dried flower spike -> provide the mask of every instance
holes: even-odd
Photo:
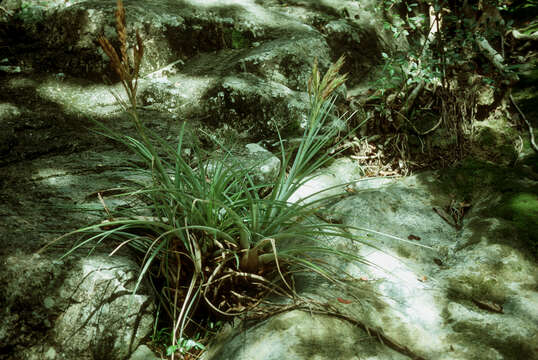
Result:
[[[117,9],[115,13],[116,23],[116,29],[118,36],[120,44],[120,48],[122,59],[123,64],[129,64],[127,53],[127,40],[126,25],[125,10],[123,6],[122,0],[117,0]]]

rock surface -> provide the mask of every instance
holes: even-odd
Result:
[[[403,238],[398,240],[369,231],[352,230],[358,241],[363,240],[377,247],[338,241],[332,244],[336,249],[352,251],[378,267],[359,265],[335,259],[350,285],[355,285],[355,289],[345,293],[313,275],[299,281],[300,294],[316,299],[329,297],[329,303],[342,314],[356,320],[362,325],[330,316],[311,314],[308,309],[282,314],[252,326],[245,325],[225,331],[205,355],[204,360],[283,359],[458,359],[538,359],[538,300],[536,251],[532,249],[538,241],[535,231],[528,231],[515,220],[522,216],[532,217],[527,226],[536,227],[538,216],[538,172],[523,174],[526,165],[499,173],[500,168],[485,164],[468,164],[463,167],[446,172],[425,173],[403,179],[381,181],[374,179],[357,182],[352,193],[325,211],[327,217],[351,227],[368,229]],[[521,197],[524,192],[533,209],[518,215],[519,207],[510,208],[511,216],[499,209]],[[482,176],[474,178],[468,174],[470,170]],[[386,346],[380,346],[377,336],[381,336]],[[509,183],[511,187],[509,196],[504,185]],[[363,327],[369,327],[371,336]]]
[[[256,185],[268,184],[274,182],[280,173],[281,163],[280,159],[258,144],[252,143],[246,145],[244,149],[237,153],[220,154],[219,158],[209,160],[205,168],[210,177],[214,173],[217,168],[222,167],[231,171],[247,172]]]
[[[37,258],[33,255],[40,247],[63,233],[102,219],[105,214],[96,194],[102,193],[109,208],[129,205],[108,197],[117,187],[129,184],[137,175],[127,167],[132,157],[119,146],[94,132],[96,120],[123,134],[134,134],[133,127],[109,91],[122,92],[121,85],[103,85],[102,76],[117,80],[97,42],[98,36],[103,34],[117,44],[114,20],[115,2],[90,0],[3,1],[6,12],[0,10],[0,45],[3,50],[0,63],[0,262],[2,266],[1,291],[4,318],[0,327],[0,358],[98,358],[104,350],[124,358],[147,333],[149,318],[145,314],[139,324],[129,317],[124,330],[108,326],[118,322],[135,274],[135,266],[128,259],[114,260],[100,256],[57,263],[56,259],[69,248],[67,244]],[[150,1],[125,1],[129,41],[133,41],[135,28],[142,35],[146,49],[139,86],[140,119],[155,133],[172,143],[176,141],[182,121],[187,121],[186,152],[198,145],[194,139],[199,136],[203,146],[214,145],[215,139],[232,149],[262,139],[272,143],[277,140],[275,124],[283,136],[300,133],[308,106],[306,85],[315,57],[323,71],[342,54],[348,57],[345,70],[350,72],[350,83],[357,83],[381,58],[381,51],[394,45],[389,34],[383,30],[381,15],[373,12],[375,2],[358,5],[357,1],[291,2],[243,0],[188,1],[164,0]],[[268,181],[278,165],[273,156],[260,171],[260,181]],[[88,284],[81,277],[85,272],[100,284],[93,295],[82,291]],[[76,293],[76,303],[65,297],[74,282],[83,285]],[[133,311],[147,305],[145,295],[138,295]],[[118,260],[130,270],[107,270]],[[89,263],[100,262],[102,270],[88,270]],[[69,333],[78,330],[80,338],[71,338]],[[104,330],[117,329],[112,336]],[[26,277],[13,276],[20,273],[28,273]]]
[[[122,133],[133,134],[134,130],[109,90],[121,91],[120,85],[103,85],[102,74],[116,80],[95,40],[100,33],[114,40],[114,1],[81,0],[36,2],[2,1],[10,13],[0,14],[0,42],[5,52],[0,59],[0,302],[0,359],[121,359],[128,357],[152,330],[152,299],[143,291],[131,297],[138,267],[125,255],[110,258],[99,254],[84,258],[78,254],[61,262],[56,261],[66,247],[38,256],[33,253],[59,235],[102,218],[105,214],[96,194],[101,191],[110,208],[127,205],[108,198],[107,194],[136,176],[127,166],[132,159],[122,148],[92,131],[96,120]],[[207,359],[364,359],[403,359],[415,355],[430,359],[537,359],[536,268],[527,247],[536,243],[536,159],[505,179],[506,168],[478,168],[479,174],[447,174],[453,183],[427,174],[393,183],[386,179],[365,181],[333,190],[346,196],[323,215],[328,219],[404,237],[433,248],[426,249],[379,237],[376,243],[384,252],[356,244],[351,247],[386,271],[341,264],[365,290],[356,295],[364,301],[333,305],[409,349],[408,354],[384,346],[361,329],[341,319],[295,311],[272,318],[238,335],[238,328],[220,337],[206,355]],[[147,48],[138,92],[141,120],[160,137],[174,143],[182,121],[187,121],[186,149],[196,146],[196,135],[204,145],[213,144],[213,137],[229,146],[260,140],[276,141],[275,124],[286,138],[301,132],[308,105],[306,83],[316,56],[323,71],[342,54],[348,56],[344,70],[350,73],[349,86],[360,85],[387,50],[397,45],[390,32],[385,32],[377,1],[331,0],[315,1],[195,0],[126,1],[128,35],[138,28]],[[311,181],[296,201],[322,188],[357,179],[362,173],[348,162],[344,170],[335,165]],[[305,278],[302,285],[303,295],[329,294],[334,299],[344,296],[331,287],[321,287],[317,278]],[[139,348],[132,358],[149,356],[147,348]],[[335,243],[336,248],[349,249],[349,243]],[[462,211],[468,210],[461,219],[450,218]],[[498,182],[502,187],[482,192]],[[341,101],[338,110],[347,110]]]
[[[137,279],[138,266],[124,257],[93,256],[85,258],[71,258],[64,262],[56,260],[51,256],[28,255],[18,252],[2,259],[2,271],[0,275],[0,285],[3,295],[0,301],[2,312],[0,324],[0,357],[10,359],[94,359],[98,358],[115,359],[125,359],[153,329],[153,297],[144,294],[143,288],[134,296],[132,292]],[[33,337],[38,333],[43,337],[38,341]]]
[[[139,85],[139,101],[148,111],[162,113],[173,119],[199,121],[212,128],[220,128],[226,124],[240,137],[258,140],[277,135],[275,129],[291,134],[298,131],[305,119],[308,102],[306,86],[315,58],[323,71],[342,54],[347,57],[344,70],[350,73],[349,84],[359,83],[381,59],[381,52],[395,46],[395,41],[383,28],[383,19],[374,2],[359,5],[356,1],[325,1],[322,6],[312,2],[290,1],[285,7],[277,1],[221,0],[208,2],[159,0],[150,2],[138,0],[126,2],[127,30],[132,41],[135,29],[139,31],[145,45],[145,59],[141,66],[142,78]],[[104,74],[115,80],[107,59],[95,40],[102,34],[115,41],[114,2],[84,0],[67,2],[53,1],[43,4],[28,3],[20,12],[0,24],[0,34],[11,50],[3,62],[10,79],[2,90],[7,94],[6,101],[15,106],[18,112],[0,123],[12,132],[24,128],[19,124],[5,123],[31,114],[32,124],[24,125],[36,130],[47,127],[66,133],[66,128],[76,128],[81,118],[101,119],[102,115],[113,115],[119,108],[100,79]],[[5,150],[10,154],[18,147],[18,160],[27,150],[19,147],[29,148],[46,139],[41,135],[38,139],[25,137]],[[49,75],[32,82],[26,75],[45,68]],[[27,99],[28,94],[37,95],[39,103],[48,104],[35,111]],[[60,118],[58,122],[51,123],[50,114]],[[57,149],[62,145],[52,139]]]

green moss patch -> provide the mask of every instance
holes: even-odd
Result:
[[[536,163],[533,168],[526,163],[522,163],[514,167],[505,167],[473,159],[467,159],[459,167],[446,170],[440,177],[442,190],[454,198],[468,202],[472,205],[487,196],[493,203],[479,211],[484,218],[495,217],[503,219],[503,228],[510,229],[510,233],[517,232],[517,237],[525,247],[530,249],[534,257],[538,256],[538,186],[537,181],[538,175],[535,171]],[[506,241],[513,241],[514,236],[507,236]],[[478,235],[481,226],[475,226]],[[500,236],[499,243],[504,240]],[[467,226],[473,226],[469,222]]]
[[[503,112],[499,111],[493,111],[486,120],[474,123],[473,146],[473,153],[478,157],[485,160],[493,161],[500,164],[508,165],[514,162],[518,158],[518,153],[515,145],[519,135],[513,128]]]
[[[247,37],[246,38],[242,32],[235,29],[233,29],[231,33],[231,46],[233,49],[237,49],[246,48],[250,46],[250,41]]]
[[[498,191],[503,192],[510,191],[516,182],[523,175],[513,168],[503,167],[479,160],[468,158],[463,161],[460,166],[445,171],[440,175],[441,184],[441,188],[448,193],[467,201],[471,201],[482,196],[484,192]]]
[[[533,253],[538,256],[538,193],[526,192],[505,193],[501,201],[501,205],[496,212],[503,218],[510,221],[515,227],[523,240],[529,244]]]

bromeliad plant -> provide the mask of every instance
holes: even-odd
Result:
[[[139,71],[144,52],[144,45],[137,31],[132,60],[128,53],[124,9],[121,1],[117,0],[116,27],[120,44],[119,55],[106,37],[99,38],[100,45],[110,59],[112,67],[120,79],[127,96],[127,101],[114,93],[121,106],[128,112],[137,132],[137,138],[117,133],[101,125],[101,133],[124,144],[136,154],[143,164],[136,169],[152,180],[120,196],[136,197],[150,208],[152,215],[146,217],[123,213],[111,214],[102,199],[108,217],[108,221],[82,228],[64,236],[83,233],[89,234],[65,255],[87,244],[99,244],[105,241],[116,241],[118,245],[114,252],[127,245],[141,254],[141,272],[134,291],[138,289],[144,276],[150,279],[172,323],[172,346],[180,346],[185,340],[185,330],[197,311],[206,310],[221,316],[228,317],[254,311],[268,293],[272,293],[294,297],[291,276],[292,271],[299,269],[314,271],[331,280],[338,281],[328,264],[315,260],[314,253],[331,254],[354,260],[362,259],[324,246],[319,241],[324,237],[353,237],[341,225],[328,223],[315,216],[316,209],[324,199],[292,203],[288,201],[294,192],[313,176],[314,172],[331,160],[326,149],[334,140],[337,131],[326,125],[334,102],[333,92],[347,79],[338,73],[344,61],[341,57],[321,78],[316,62],[308,86],[310,102],[308,125],[294,154],[288,155],[281,140],[281,167],[279,177],[273,183],[258,184],[252,179],[250,169],[236,168],[219,163],[210,170],[200,161],[193,165],[182,156],[183,138],[185,129],[183,125],[177,146],[172,146],[149,131],[139,118],[136,99]]]

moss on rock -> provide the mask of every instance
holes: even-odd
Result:
[[[515,191],[513,192],[509,192],[504,194],[501,201],[501,205],[495,212],[503,218],[509,220],[514,226],[525,242],[528,243],[534,255],[538,255],[538,192],[523,191],[519,192]]]
[[[474,205],[480,202],[484,197],[488,197],[488,206],[476,210],[485,218],[494,217],[503,219],[502,227],[508,232],[512,233],[516,232],[524,247],[528,248],[534,256],[538,256],[538,188],[536,166],[532,167],[525,162],[513,167],[505,167],[474,159],[467,159],[458,167],[446,170],[440,177],[442,189],[455,197]],[[469,223],[478,233],[483,224],[475,224]],[[513,241],[513,236],[507,236],[507,241]]]

